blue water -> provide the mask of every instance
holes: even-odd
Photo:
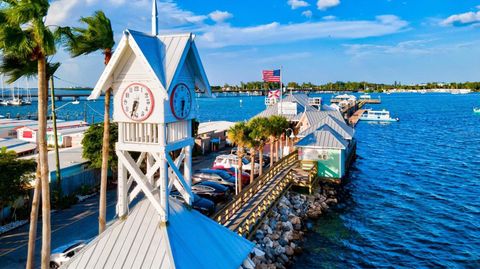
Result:
[[[375,108],[385,108],[391,111],[393,116],[401,118],[401,122],[386,124],[374,124],[361,122],[357,126],[358,156],[345,186],[346,196],[339,207],[315,223],[314,231],[308,235],[304,254],[299,257],[294,269],[311,268],[480,268],[480,115],[472,114],[472,107],[480,105],[480,94],[459,95],[441,94],[393,94],[382,96],[382,104],[371,106]],[[264,109],[263,97],[224,97],[213,99],[199,99],[197,109],[200,121],[223,120],[235,121],[246,120]],[[81,101],[80,105],[68,105],[57,112],[61,117],[83,119],[85,104],[89,121],[102,121],[103,100],[95,102]],[[0,115],[35,113],[36,105],[22,108],[0,107]],[[57,107],[62,106],[65,102],[57,102]]]
[[[472,107],[480,105],[480,95],[420,94],[395,94],[382,96],[382,104],[376,107],[386,108],[402,121],[384,125],[361,122],[357,127],[358,157],[345,187],[347,196],[338,209],[316,222],[314,230],[307,238],[305,245],[306,250],[295,265],[295,269],[308,268],[480,268],[480,115],[472,114]]]

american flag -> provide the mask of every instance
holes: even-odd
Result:
[[[280,82],[280,69],[276,69],[278,70],[264,70],[262,71],[263,77],[263,81],[268,82]]]
[[[269,90],[268,97],[269,98],[277,98],[277,100],[280,96],[280,90],[271,90],[270,92]]]

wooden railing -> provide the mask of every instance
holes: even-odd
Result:
[[[223,225],[224,225],[241,209],[249,202],[252,197],[256,194],[271,180],[278,174],[294,163],[298,161],[298,155],[296,150],[287,156],[283,158],[278,162],[274,164],[271,168],[259,177],[252,183],[240,192],[231,202],[226,205],[213,216],[214,220]]]
[[[291,186],[293,181],[293,173],[291,169],[287,174],[281,178],[279,182],[272,188],[268,192],[265,196],[263,196],[256,207],[244,218],[234,227],[229,227],[231,228],[240,235],[249,238],[253,234],[254,234],[259,225],[267,214],[269,213],[271,209]]]
[[[314,187],[318,178],[318,165],[313,160],[311,163],[311,168],[307,170],[303,165],[301,166],[304,171],[308,171],[308,177],[302,176],[294,178],[294,186],[300,187],[303,188],[308,188],[309,194],[312,194],[313,190]],[[310,164],[310,162],[307,163]]]

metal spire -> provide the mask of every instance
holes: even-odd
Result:
[[[157,5],[156,0],[153,0],[152,9],[152,35],[157,36],[158,34],[158,16]]]

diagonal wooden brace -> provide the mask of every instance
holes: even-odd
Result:
[[[139,168],[134,160],[127,151],[123,151],[117,150],[117,154],[118,158],[124,165],[133,177],[136,182],[141,189],[157,211],[158,215],[166,216],[166,209],[162,208],[158,200],[154,195],[155,190],[148,181],[148,179]]]

